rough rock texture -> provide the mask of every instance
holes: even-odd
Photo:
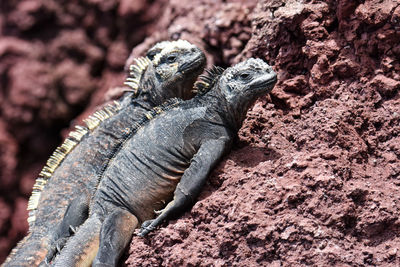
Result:
[[[283,1],[277,0],[245,1],[226,1],[202,0],[195,4],[188,0],[171,0],[160,9],[161,3],[151,1],[153,9],[144,1],[88,1],[69,8],[47,1],[24,1],[15,6],[7,4],[0,22],[2,37],[0,41],[0,107],[0,173],[1,177],[0,218],[0,252],[10,248],[9,240],[15,241],[26,227],[22,219],[26,215],[23,210],[33,179],[48,155],[60,139],[60,130],[68,128],[68,121],[88,113],[95,105],[104,101],[104,93],[109,87],[120,84],[123,74],[120,70],[130,47],[137,44],[125,66],[158,40],[184,38],[205,48],[210,64],[228,66],[251,56],[260,57],[271,63],[279,74],[279,82],[271,94],[259,100],[249,113],[234,149],[214,171],[195,206],[180,218],[172,221],[145,238],[134,237],[123,261],[129,266],[400,266],[400,261],[400,135],[400,3],[396,0]],[[146,23],[142,25],[137,21],[138,15]],[[49,20],[54,25],[48,28]]]

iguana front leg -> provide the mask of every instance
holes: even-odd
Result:
[[[49,245],[49,251],[45,259],[45,263],[50,263],[57,253],[59,253],[66,243],[69,237],[74,234],[77,228],[88,218],[89,208],[89,196],[85,194],[75,199],[69,204],[65,213],[62,221],[56,229],[54,233],[51,241]]]
[[[138,235],[143,237],[164,221],[174,215],[181,213],[184,209],[193,204],[201,190],[210,172],[223,155],[229,143],[228,138],[222,138],[218,139],[214,139],[204,142],[200,147],[198,151],[192,159],[190,166],[185,171],[174,193],[174,197],[156,218],[156,219],[143,222],[142,226]]]

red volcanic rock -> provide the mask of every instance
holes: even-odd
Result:
[[[9,132],[4,121],[0,119],[0,176],[1,178],[0,182],[1,186],[1,191],[7,192],[6,191],[11,189],[16,183],[16,177],[15,173],[17,164],[16,155],[18,153],[18,149],[16,141]]]
[[[377,74],[371,82],[370,85],[374,87],[378,92],[384,96],[389,96],[397,93],[400,88],[400,81],[389,78],[381,74]]]
[[[0,231],[2,232],[8,228],[8,225],[7,225],[9,217],[11,217],[12,213],[11,209],[9,207],[5,202],[4,199],[0,198]]]
[[[10,250],[12,242],[22,236],[23,197],[46,158],[68,128],[92,112],[96,106],[120,93],[123,76],[122,67],[131,47],[136,45],[125,65],[125,70],[135,57],[140,56],[154,43],[161,40],[183,38],[199,45],[206,53],[209,65],[229,66],[249,57],[259,57],[272,64],[278,75],[278,83],[270,95],[260,98],[249,112],[232,152],[225,157],[212,173],[196,204],[179,218],[164,224],[145,238],[134,236],[122,264],[128,266],[397,266],[400,262],[398,248],[400,244],[400,100],[399,96],[400,78],[400,4],[396,0],[286,1],[279,0],[245,1],[161,1],[86,1],[62,5],[52,1],[24,1],[17,4],[5,3],[6,16],[0,17],[0,104],[0,183],[9,186],[0,199],[0,251]]]

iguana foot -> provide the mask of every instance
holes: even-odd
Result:
[[[84,194],[83,195],[71,201],[71,202],[68,206],[63,218],[60,224],[55,227],[55,231],[53,234],[52,240],[49,246],[49,250],[45,260],[47,264],[52,261],[57,254],[60,253],[70,237],[74,235],[81,224],[85,221],[88,216],[89,204],[89,199],[88,195]]]
[[[138,234],[139,236],[143,237],[149,233],[150,232],[156,229],[154,228],[156,227],[151,226],[151,224],[152,224],[154,220],[146,220],[148,221],[144,221],[141,226],[140,230]]]

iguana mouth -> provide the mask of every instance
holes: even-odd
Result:
[[[277,81],[277,75],[275,75],[267,81],[266,82],[264,85],[268,87],[271,86],[275,85],[275,84]]]
[[[271,90],[276,83],[277,81],[277,76],[274,72],[268,79],[266,79],[263,77],[261,77],[257,79],[252,83],[255,85],[248,87],[253,89],[248,89],[252,91],[256,90],[262,92]]]
[[[189,70],[192,70],[197,69],[200,71],[201,71],[205,64],[205,57],[200,51],[197,57],[193,60],[183,63],[178,69],[179,72],[183,74],[184,73]]]

